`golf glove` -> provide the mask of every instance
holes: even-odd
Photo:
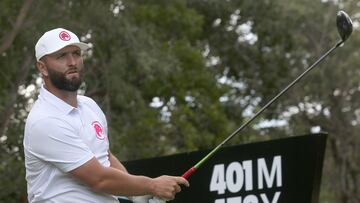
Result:
[[[148,200],[150,201],[147,203],[166,203],[166,201],[161,199],[157,197],[154,197]]]
[[[149,201],[149,200],[153,197],[149,195],[146,195],[142,196],[135,196],[131,198],[132,202],[135,203],[148,203]]]

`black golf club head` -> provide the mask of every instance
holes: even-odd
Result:
[[[348,15],[348,14],[343,11],[339,11],[337,15],[336,23],[337,25],[338,32],[341,38],[342,42],[345,42],[351,34],[353,29],[352,21]]]

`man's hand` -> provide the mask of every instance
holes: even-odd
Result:
[[[181,189],[180,185],[184,185],[188,187],[189,186],[189,182],[185,179],[181,177],[175,176],[165,176],[165,175],[153,179],[153,189],[152,194],[156,197],[160,197],[158,198],[166,201],[174,199],[176,194],[177,193],[181,191]]]

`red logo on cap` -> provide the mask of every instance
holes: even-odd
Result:
[[[61,31],[63,32],[60,32],[59,37],[61,40],[65,41],[69,41],[71,38],[70,34],[65,31]]]
[[[95,131],[96,135],[97,138],[103,140],[105,138],[105,134],[104,134],[102,125],[99,123],[101,122],[95,121],[92,123],[92,125]]]

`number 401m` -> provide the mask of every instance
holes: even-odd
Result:
[[[270,188],[274,188],[274,182],[276,182],[276,187],[282,187],[282,171],[281,156],[274,156],[271,166],[271,169],[269,173],[269,167],[267,166],[265,158],[261,158],[257,159],[257,169],[258,170],[254,171],[253,162],[252,160],[246,160],[241,162],[233,162],[226,166],[223,164],[218,164],[214,166],[210,183],[210,191],[215,193],[215,191],[219,194],[224,194],[226,190],[232,193],[239,193],[244,187],[245,191],[250,191],[254,189],[254,179],[253,172],[257,173],[257,189]]]

